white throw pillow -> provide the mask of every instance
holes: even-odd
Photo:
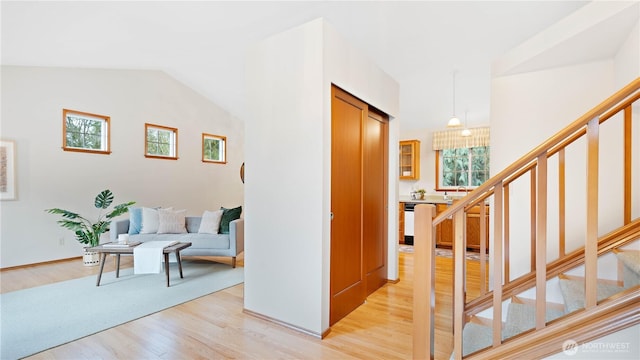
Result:
[[[153,208],[142,207],[142,222],[140,232],[140,234],[148,234],[157,233],[159,224],[159,220],[158,209]],[[170,207],[164,210],[172,210],[172,208]]]
[[[176,211],[164,209],[158,209],[158,215],[159,221],[157,233],[160,234],[176,234],[187,233],[185,225],[185,220],[186,210],[176,210]]]
[[[223,212],[223,210],[217,210],[215,211],[204,211],[199,228],[198,233],[218,234],[219,230],[220,223]]]

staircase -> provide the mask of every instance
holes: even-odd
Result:
[[[547,287],[556,286],[562,294],[563,303],[546,302],[545,321],[548,324],[569,314],[584,309],[584,277],[562,274],[547,283]],[[614,251],[624,271],[624,280],[620,282],[606,279],[599,279],[597,283],[597,297],[599,302],[612,297],[628,289],[636,287],[640,284],[640,251],[634,250],[618,250]],[[514,296],[506,303],[507,307],[506,320],[503,324],[501,337],[503,341],[516,336],[535,329],[535,300]],[[492,334],[491,319],[474,314],[464,326],[463,335],[463,357],[492,346]],[[452,352],[451,360],[455,358]]]
[[[452,359],[543,358],[563,351],[563,343],[569,339],[580,345],[640,324],[640,217],[632,207],[640,182],[632,176],[640,172],[631,156],[639,154],[637,140],[633,140],[632,124],[640,125],[639,121],[632,122],[632,105],[640,99],[640,77],[617,92],[438,215],[432,205],[420,205],[415,207],[414,266],[413,357],[417,359],[435,358],[435,246],[436,226],[446,219],[452,219],[454,231],[453,347],[449,352]],[[614,144],[622,148],[624,166],[620,175],[622,196],[606,204],[619,206],[618,227],[610,230],[611,218],[606,228],[599,222],[598,199],[610,199],[608,192],[598,188],[598,177],[612,175],[601,173],[599,162],[608,160],[600,158],[600,128],[615,124],[622,129]],[[469,299],[466,292],[466,212],[482,202],[491,203],[491,247],[486,235],[481,231],[481,247],[490,249],[488,265],[480,265],[480,278],[490,277],[489,289],[482,288],[478,297]],[[574,221],[579,217],[574,213],[567,215],[569,186],[583,187],[587,205],[579,216],[585,232],[578,234],[567,230],[567,219]],[[512,244],[510,227],[519,212],[511,210],[523,206],[522,191],[529,208],[529,217],[515,223],[530,222],[529,245]],[[566,163],[565,156],[575,158],[576,153],[584,159],[586,172],[583,185],[565,184]],[[528,257],[529,272],[513,275],[512,269],[522,270],[522,263],[517,267],[509,261],[516,247],[518,256]],[[557,206],[557,236],[549,236],[549,206]],[[514,191],[518,192],[518,204],[511,201]],[[557,171],[549,171],[550,161],[558,166]],[[558,254],[549,256],[549,249],[557,250]],[[531,185],[523,190],[522,181]],[[574,146],[582,141],[587,146]]]

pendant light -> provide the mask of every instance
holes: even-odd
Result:
[[[460,135],[463,137],[467,137],[471,136],[471,132],[469,128],[468,129],[467,118],[467,111],[465,111],[465,128],[462,130]]]
[[[453,105],[452,118],[448,121],[447,126],[448,127],[458,127],[462,124],[461,123],[458,117],[456,117],[455,112],[455,80],[456,72],[454,69],[453,74]]]

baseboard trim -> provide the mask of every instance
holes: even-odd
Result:
[[[60,259],[47,261],[35,263],[19,265],[15,266],[7,267],[0,268],[0,271],[11,270],[26,268],[52,264],[63,262],[65,262],[75,260],[82,259],[82,256],[77,256],[79,257],[75,257]]]
[[[319,333],[303,328],[297,326],[262,314],[243,308],[243,313],[247,315],[255,317],[287,328],[316,338],[323,339],[330,333],[330,328],[326,330],[322,333]]]

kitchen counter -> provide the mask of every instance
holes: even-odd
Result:
[[[481,206],[477,204],[465,211],[466,217],[465,225],[466,227],[466,244],[468,250],[479,251],[483,248],[488,252],[488,243],[481,247],[481,238],[488,242],[489,234],[489,201],[485,200],[485,208],[482,212]],[[425,195],[425,199],[419,200],[411,199],[411,196],[400,196],[398,201],[402,204],[432,204],[436,206],[436,216],[448,209],[452,202],[460,199],[466,196],[466,193],[454,193],[449,200],[444,200],[442,194],[433,194]],[[399,237],[400,243],[404,243],[413,244],[414,216],[413,209],[406,210],[404,205],[399,206]],[[436,226],[436,246],[444,248],[452,248],[453,244],[453,221],[449,218],[444,220]],[[481,231],[484,227],[485,233],[481,237]]]
[[[463,198],[466,195],[456,195],[450,196],[450,200],[444,200],[443,195],[425,195],[425,198],[422,200],[417,200],[413,199],[409,196],[399,196],[399,202],[405,203],[428,204],[449,204],[453,201]]]

